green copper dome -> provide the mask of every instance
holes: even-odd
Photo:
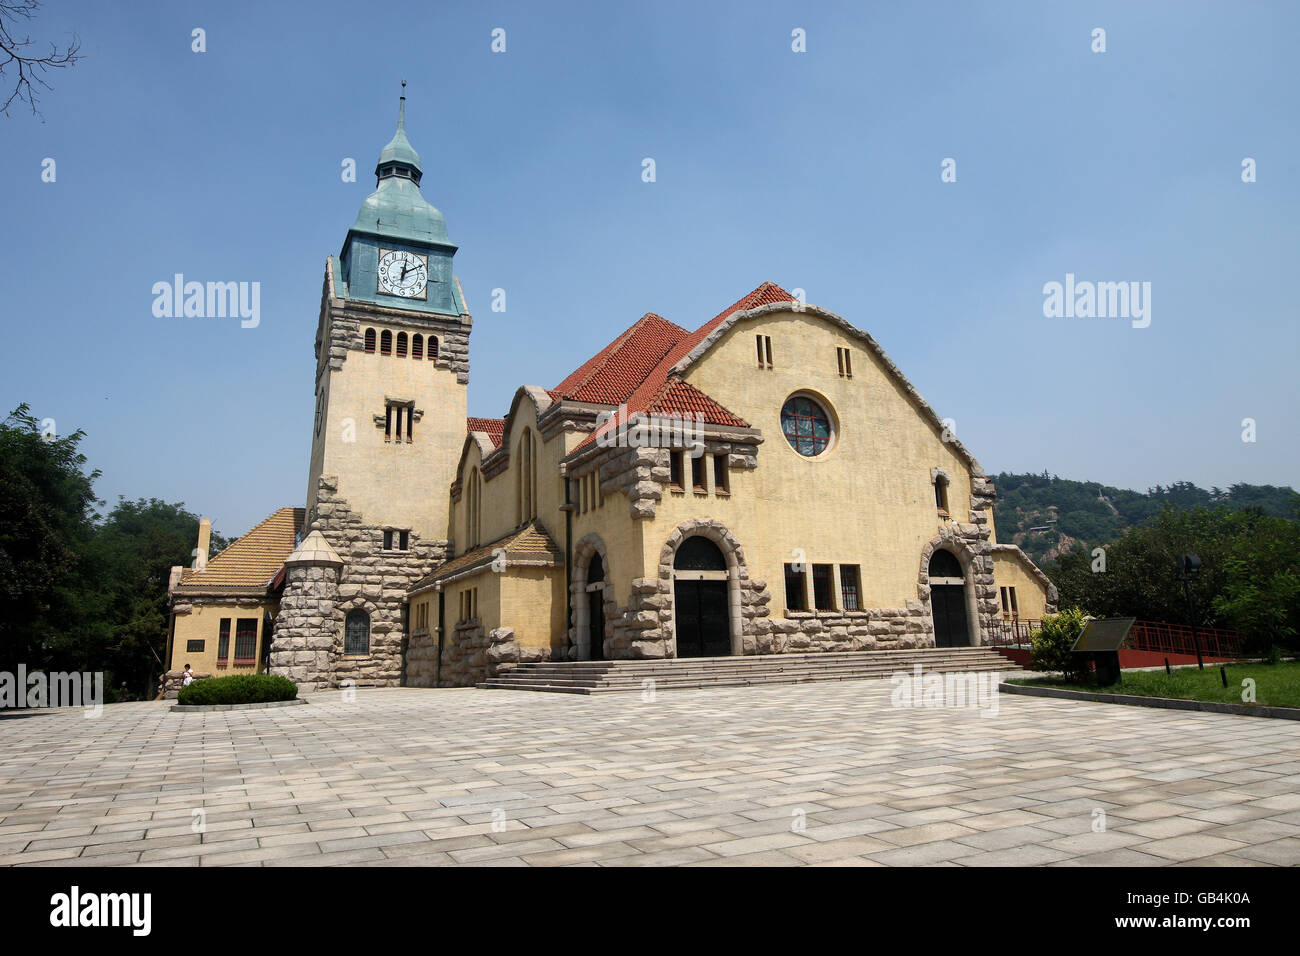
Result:
[[[400,105],[397,131],[381,154],[375,170],[378,182],[376,190],[365,199],[352,228],[352,232],[423,243],[451,245],[443,215],[421,196],[419,185],[422,174],[419,155],[407,139],[404,123],[404,95]]]
[[[417,185],[410,179],[391,176],[380,179],[378,189],[365,199],[352,228],[351,232],[430,243],[451,244],[442,213],[424,199]]]
[[[403,94],[400,101],[398,126],[395,135],[381,153],[376,169],[376,175],[381,175],[381,171],[390,164],[397,163],[412,167],[416,174],[413,178],[418,182],[422,171],[419,155],[407,139],[404,123],[404,106],[405,98]]]

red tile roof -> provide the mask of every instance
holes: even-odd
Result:
[[[732,314],[772,303],[795,301],[792,295],[773,283],[765,282],[693,332],[681,334],[634,386],[630,394],[607,404],[627,404],[629,416],[644,412],[659,414],[702,414],[706,423],[744,427],[748,424],[694,386],[678,379],[668,380],[671,369],[723,323]],[[631,329],[571,376],[566,383],[580,375],[584,369],[594,368],[601,357],[615,350],[638,326],[634,325]],[[594,432],[573,449],[577,451],[593,442],[599,432]],[[602,432],[615,425],[611,422]]]
[[[685,329],[653,313],[649,312],[548,393],[554,398],[611,405],[617,405],[627,400],[633,391],[687,333]]]
[[[494,447],[499,447],[503,441],[504,419],[489,418],[467,417],[467,433],[476,432],[483,432],[487,434]]]
[[[698,415],[703,422],[714,424],[747,427],[749,423],[734,414],[698,388],[680,379],[670,377],[650,400],[645,410],[652,415],[674,415],[688,417]]]

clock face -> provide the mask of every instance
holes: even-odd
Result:
[[[425,298],[428,279],[428,265],[427,256],[396,250],[381,250],[379,255],[378,272],[378,292],[406,298]]]

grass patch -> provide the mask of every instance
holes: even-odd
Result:
[[[1222,686],[1218,665],[1207,664],[1204,672],[1194,667],[1173,670],[1168,676],[1164,671],[1123,671],[1121,684],[1100,688],[1091,680],[1085,682],[1067,681],[1058,678],[1014,679],[1008,683],[1051,687],[1072,690],[1238,704],[1251,703],[1265,706],[1300,707],[1300,662],[1264,663],[1243,662],[1226,664],[1228,688]],[[1243,679],[1255,680],[1255,701],[1242,701]]]

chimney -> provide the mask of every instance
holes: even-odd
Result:
[[[211,521],[205,518],[200,521],[194,568],[200,571],[205,570],[209,555],[211,531]]]

